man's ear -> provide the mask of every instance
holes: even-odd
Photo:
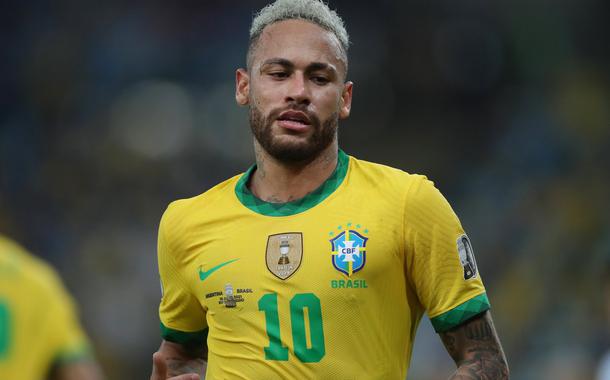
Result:
[[[239,105],[244,106],[249,104],[249,81],[250,79],[248,73],[245,69],[241,68],[236,70],[236,78],[235,76],[236,84],[236,91],[235,95],[236,101]]]
[[[345,119],[350,115],[352,100],[353,82],[349,81],[345,83],[341,96],[339,115],[340,119]]]

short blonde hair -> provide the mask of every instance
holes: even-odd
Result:
[[[320,0],[276,0],[275,2],[264,7],[254,17],[250,30],[250,39],[247,58],[249,68],[251,64],[252,53],[257,42],[262,32],[267,26],[280,21],[295,19],[299,19],[311,22],[334,34],[340,43],[343,57],[347,70],[347,53],[349,46],[349,36],[347,32],[343,21],[337,13],[329,8],[327,4]]]

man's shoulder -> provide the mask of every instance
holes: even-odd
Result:
[[[352,172],[354,176],[359,177],[358,179],[373,183],[380,185],[385,185],[391,188],[406,190],[407,187],[427,181],[427,177],[423,175],[410,173],[401,169],[384,164],[359,159],[352,156],[351,158]]]
[[[52,269],[40,259],[34,256],[18,243],[6,237],[0,236],[0,269],[3,273],[1,274],[37,279],[40,273],[45,273]]]
[[[210,212],[212,208],[219,206],[219,201],[230,199],[234,197],[235,186],[239,178],[244,173],[240,173],[218,184],[198,195],[189,198],[185,198],[172,201],[167,207],[163,215],[163,219],[170,221],[187,220],[192,217],[201,215]]]
[[[10,286],[24,297],[29,298],[36,297],[37,301],[47,304],[55,299],[57,293],[63,294],[64,290],[63,285],[55,268],[45,261],[29,252],[19,244],[7,238],[0,236],[0,270],[5,277],[10,280],[4,284]]]
[[[194,207],[196,208],[209,206],[214,204],[219,198],[228,197],[234,197],[235,187],[237,182],[243,173],[240,173],[219,183],[200,194],[189,198],[179,199],[171,202],[168,208],[171,207],[184,211]]]

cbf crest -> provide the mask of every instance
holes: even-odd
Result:
[[[301,264],[303,253],[303,242],[302,233],[298,232],[291,232],[272,235],[268,237],[266,253],[266,264],[270,272],[280,279],[285,280],[295,273]]]
[[[352,226],[350,222],[347,227],[330,240],[332,251],[332,263],[335,268],[349,277],[363,268],[366,262],[366,246],[368,239],[362,234],[369,231],[365,229],[362,233],[350,228]],[[356,228],[360,228],[360,225],[356,225]]]

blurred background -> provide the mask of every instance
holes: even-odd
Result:
[[[374,1],[330,1],[345,20],[352,39],[349,78],[355,82],[353,113],[340,129],[342,148],[351,155],[429,176],[449,199],[470,235],[491,301],[496,324],[510,362],[513,380],[594,379],[597,366],[609,346],[610,326],[610,154],[610,2],[599,0],[462,1],[382,0]],[[82,319],[95,345],[96,353],[110,379],[143,379],[149,376],[151,356],[160,343],[157,308],[160,296],[156,259],[156,235],[159,218],[170,200],[193,196],[244,170],[254,161],[246,111],[234,103],[234,70],[244,65],[249,25],[253,14],[266,1],[145,1],[8,0],[0,4],[0,233],[9,235],[57,267],[80,306]],[[452,372],[453,364],[425,317],[419,332],[409,378],[415,380],[444,379]]]

